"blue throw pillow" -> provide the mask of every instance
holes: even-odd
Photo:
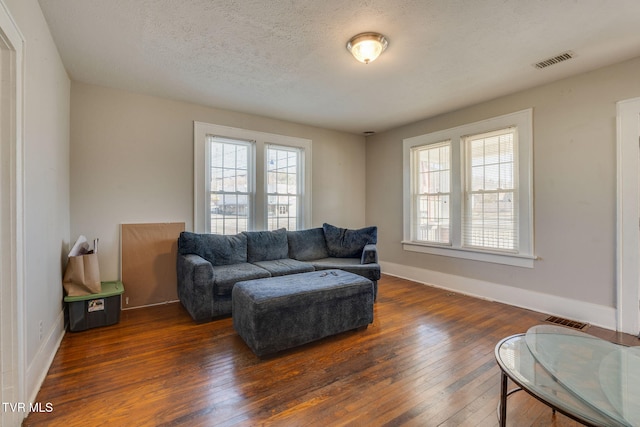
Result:
[[[287,231],[287,235],[289,247],[289,258],[301,261],[308,261],[326,258],[329,257],[323,229],[324,228],[318,227],[317,228],[294,231]]]
[[[247,258],[250,263],[288,258],[288,247],[287,232],[285,227],[274,231],[259,231],[243,232],[247,237]]]
[[[341,258],[357,258],[361,257],[364,246],[368,244],[377,244],[377,227],[373,226],[355,230],[341,228],[325,223],[323,226],[329,256]]]
[[[244,234],[230,235],[200,234],[198,233],[182,232],[178,240],[178,252],[182,255],[191,254],[195,254],[200,256],[215,266],[243,263],[247,263],[247,238]]]

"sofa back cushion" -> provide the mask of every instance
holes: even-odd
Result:
[[[296,260],[303,261],[308,261],[326,258],[329,257],[323,229],[318,227],[317,228],[295,231],[288,231],[287,235],[289,247],[289,257]]]
[[[247,238],[247,258],[250,263],[288,258],[288,251],[287,232],[285,227],[274,231],[258,231],[242,232]]]
[[[247,262],[247,236],[243,234],[229,235],[203,234],[187,232],[182,232],[178,240],[178,253],[182,255],[191,254],[196,254],[208,261],[214,266],[229,265]]]
[[[361,257],[364,246],[368,244],[377,244],[377,227],[375,226],[354,230],[336,227],[326,223],[323,225],[324,235],[328,250],[329,256],[334,257],[342,258]]]

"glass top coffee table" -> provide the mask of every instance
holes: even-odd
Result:
[[[617,345],[581,332],[558,326],[540,325],[529,329],[527,333],[508,337],[499,342],[495,349],[496,360],[501,370],[501,393],[499,411],[500,426],[506,426],[506,410],[507,396],[514,391],[522,389],[553,409],[585,425],[592,426],[640,426],[640,348]],[[510,392],[506,390],[509,378],[520,388]]]

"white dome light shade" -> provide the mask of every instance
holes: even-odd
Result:
[[[388,46],[388,40],[382,34],[371,32],[359,34],[351,38],[347,44],[347,48],[358,61],[367,64],[375,60]]]

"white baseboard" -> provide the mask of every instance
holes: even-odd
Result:
[[[35,402],[36,397],[52,363],[55,355],[59,347],[65,333],[64,316],[64,310],[61,310],[59,315],[50,331],[46,336],[38,350],[36,355],[27,370],[26,377],[26,395],[29,399],[28,402],[31,403]]]
[[[474,297],[485,299],[582,322],[612,330],[616,330],[616,312],[614,308],[518,288],[434,271],[388,262],[380,261],[381,269],[384,274],[406,279],[427,285],[457,292]]]

